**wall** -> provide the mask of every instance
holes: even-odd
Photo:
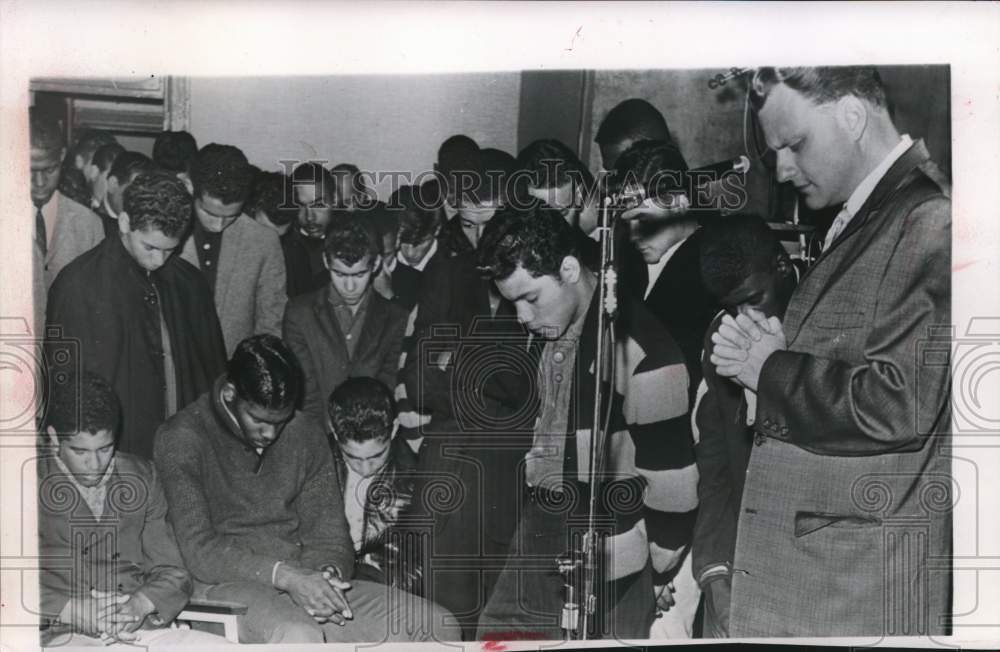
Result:
[[[217,142],[241,146],[252,163],[264,169],[281,170],[280,159],[325,159],[334,163],[351,162],[366,170],[418,173],[431,170],[439,144],[452,134],[465,133],[484,147],[495,147],[516,154],[520,80],[520,72],[439,75],[230,78],[192,78],[191,83],[191,131],[200,145]],[[388,179],[376,186],[380,198],[386,199],[391,185]]]

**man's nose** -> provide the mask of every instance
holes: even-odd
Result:
[[[796,170],[793,160],[793,155],[787,148],[783,148],[777,151],[776,173],[778,182],[783,183],[794,177]]]
[[[41,172],[31,172],[31,180],[32,186],[40,187],[45,185],[45,175]]]

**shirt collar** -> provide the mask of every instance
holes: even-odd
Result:
[[[845,209],[848,215],[853,217],[869,197],[878,183],[885,175],[895,162],[912,146],[913,140],[905,133],[897,145],[889,152],[879,165],[875,167],[853,192],[845,204]]]
[[[334,308],[342,307],[351,309],[344,300],[331,282],[327,286],[329,289],[328,300]],[[351,310],[356,315],[361,313],[367,308],[372,292],[371,283],[366,290],[356,309]]]
[[[435,238],[431,246],[419,262],[415,265],[411,265],[405,260],[400,252],[397,251],[396,260],[406,266],[422,272],[428,263],[431,257],[436,253],[438,246],[437,238]]]
[[[648,298],[655,284],[666,265],[679,248],[684,244],[690,236],[680,240],[671,246],[661,257],[656,263],[648,264],[648,280],[644,298]]]
[[[109,203],[107,197],[105,197],[104,202],[104,206],[105,210],[110,218],[117,220],[118,216],[112,208]]]

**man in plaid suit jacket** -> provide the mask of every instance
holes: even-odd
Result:
[[[823,254],[802,278],[782,320],[757,313],[726,318],[713,337],[712,360],[720,373],[757,392],[756,433],[740,514],[733,570],[731,636],[872,636],[946,634],[950,602],[951,482],[949,458],[950,396],[947,328],[950,317],[950,190],[922,144],[899,134],[891,119],[878,73],[872,68],[761,68],[754,77],[751,97],[770,147],[777,152],[777,180],[792,182],[812,209],[844,203],[826,238]]]

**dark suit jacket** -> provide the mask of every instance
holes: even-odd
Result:
[[[665,266],[644,303],[652,314],[658,318],[681,348],[691,381],[689,399],[689,406],[693,406],[695,393],[702,377],[701,358],[704,338],[710,322],[720,309],[718,302],[706,290],[701,278],[699,256],[701,233],[699,228],[679,246]]]
[[[699,437],[695,450],[698,473],[698,511],[692,545],[692,568],[695,578],[699,580],[706,569],[719,564],[732,564],[736,541],[737,526],[747,467],[754,438],[752,428],[746,425],[747,405],[742,387],[723,377],[718,376],[708,354],[711,349],[711,334],[718,328],[724,313],[720,313],[708,328],[704,341],[705,352],[702,362],[705,392],[698,403],[694,417]]]
[[[38,521],[39,553],[45,560],[40,576],[41,592],[41,613],[49,618],[57,616],[70,598],[88,596],[90,587],[103,591],[141,592],[154,604],[161,620],[171,622],[188,601],[192,591],[191,578],[183,563],[172,529],[166,520],[167,503],[152,463],[124,453],[116,453],[115,468],[109,480],[103,517],[97,521],[78,491],[50,455],[38,459],[39,504]]]
[[[363,328],[352,359],[348,354],[346,342],[336,319],[330,299],[331,285],[290,300],[284,317],[283,338],[298,358],[305,374],[306,394],[303,410],[318,418],[324,418],[326,401],[332,390],[350,377],[372,377],[384,382],[391,392],[396,384],[400,353],[408,315],[404,309],[393,304],[372,290]]]
[[[951,207],[947,182],[930,159],[922,142],[917,142],[896,161],[846,228],[803,277],[791,299],[783,324],[788,350],[776,352],[762,365],[755,429],[767,439],[751,453],[738,530],[732,593],[731,635],[736,636],[868,636],[947,633],[950,609],[951,473],[946,447],[950,444],[950,335]]]

